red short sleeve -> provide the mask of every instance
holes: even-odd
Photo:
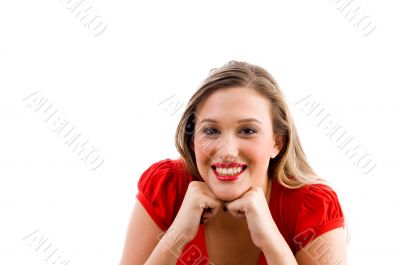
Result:
[[[295,231],[293,239],[294,243],[294,253],[304,247],[315,238],[330,230],[344,226],[344,219],[341,207],[337,195],[330,187],[322,184],[315,184],[308,187],[299,205],[295,228]]]
[[[151,165],[141,176],[138,182],[138,191],[137,198],[157,225],[164,231],[168,229],[172,223],[179,209],[183,199],[184,193],[182,190],[184,186],[185,179],[183,179],[182,169],[178,166],[179,160],[164,159]]]

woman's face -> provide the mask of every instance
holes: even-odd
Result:
[[[230,201],[239,197],[252,187],[261,186],[266,193],[267,183],[267,171],[270,158],[276,156],[279,151],[279,145],[274,139],[269,100],[251,88],[236,87],[225,89],[219,89],[214,92],[197,107],[196,112],[194,145],[197,167],[203,179],[218,198],[225,201]]]

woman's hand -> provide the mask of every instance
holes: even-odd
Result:
[[[277,229],[270,212],[266,198],[261,187],[252,187],[239,198],[233,201],[224,203],[228,212],[238,218],[246,218],[246,219],[253,243],[262,250],[272,245],[275,239],[275,234]]]
[[[189,185],[183,201],[179,211],[172,225],[172,226],[176,231],[185,236],[188,242],[195,238],[197,234],[200,222],[206,223],[210,219],[214,217],[218,212],[222,205],[221,201],[217,199],[206,183],[198,181],[192,181]]]

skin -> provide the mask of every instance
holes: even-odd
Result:
[[[194,146],[197,165],[200,173],[212,194],[214,198],[227,207],[228,215],[218,211],[220,206],[214,211],[203,214],[203,219],[206,223],[211,219],[221,227],[232,227],[232,231],[247,229],[255,246],[260,249],[271,249],[275,242],[282,241],[282,236],[270,233],[278,230],[270,214],[267,201],[268,182],[267,171],[270,159],[276,156],[279,152],[281,144],[278,137],[274,135],[273,131],[269,100],[264,97],[252,88],[235,87],[227,89],[221,89],[214,92],[197,108],[196,127]],[[247,164],[246,170],[240,175],[239,179],[233,182],[225,182],[217,179],[211,167],[212,163],[221,161],[232,161]],[[246,219],[247,222],[239,222],[233,219]],[[208,209],[213,207],[207,204]]]
[[[223,201],[231,201],[240,197],[252,187],[261,187],[265,195],[267,188],[267,171],[270,158],[275,156],[279,151],[279,147],[274,138],[270,110],[269,101],[252,88],[230,88],[218,90],[212,94],[197,108],[195,141],[194,141],[195,153],[198,169],[204,180],[216,196]],[[220,161],[233,161],[247,164],[247,168],[236,182],[222,182],[216,178],[211,168],[211,164]],[[238,123],[241,119],[255,119],[255,121]]]

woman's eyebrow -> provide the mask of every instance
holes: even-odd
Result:
[[[256,122],[262,125],[262,122],[254,118],[247,118],[245,119],[241,119],[236,122],[238,123],[255,122]],[[206,122],[215,123],[217,124],[218,122],[216,120],[208,118],[206,118],[202,120],[201,119],[200,124]]]
[[[254,122],[258,123],[262,125],[262,122],[257,119],[253,118],[249,118],[245,119],[242,119],[237,122],[240,123]]]

